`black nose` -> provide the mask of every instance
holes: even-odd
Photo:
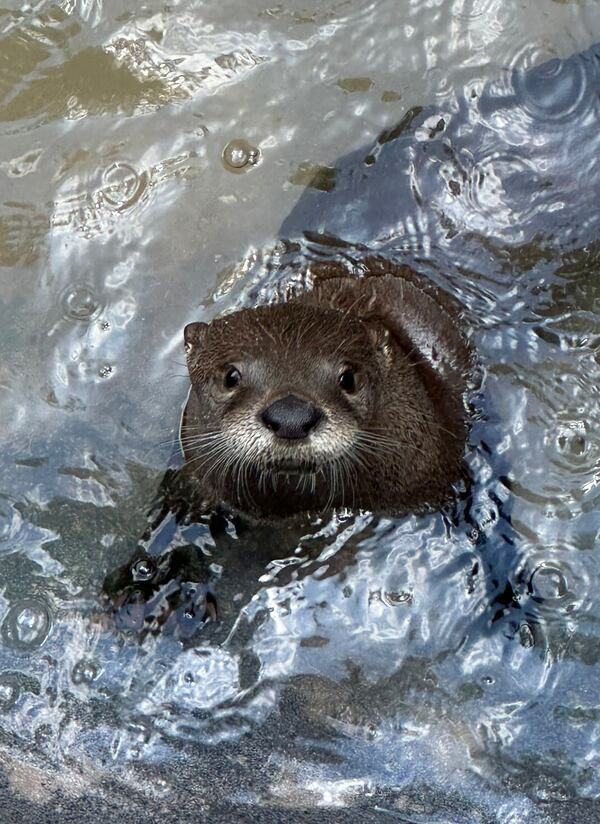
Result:
[[[288,439],[299,439],[306,438],[315,427],[322,417],[322,412],[314,406],[303,401],[291,394],[286,397],[275,401],[262,412],[261,418],[266,427],[274,432],[278,437]]]

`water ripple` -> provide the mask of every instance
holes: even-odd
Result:
[[[600,62],[591,55],[578,55],[567,61],[556,58],[544,61],[541,65],[535,65],[527,71],[522,70],[515,72],[513,82],[514,89],[522,108],[522,113],[541,123],[560,123],[577,121],[584,126],[591,116],[597,118],[600,107],[598,96],[592,93],[598,87],[600,79]]]
[[[4,738],[1,778],[14,796],[35,801],[35,814],[85,820],[105,802],[109,822],[118,796],[132,818],[231,819],[232,811],[279,820],[313,814],[367,818],[384,814],[414,820],[538,824],[600,793],[596,747],[600,635],[596,592],[600,534],[598,294],[599,48],[557,60],[599,33],[587,4],[505,4],[495,0],[409,1],[399,16],[396,0],[259,7],[234,1],[152,8],[69,1],[0,12],[0,120],[4,175],[0,222],[2,389],[6,495],[0,496],[0,713]],[[461,300],[482,368],[467,463],[473,482],[445,512],[398,519],[343,514],[328,521],[278,527],[241,525],[222,516],[196,525],[170,517],[153,533],[146,519],[168,458],[148,448],[164,440],[171,451],[187,385],[180,347],[182,325],[229,309],[282,299],[308,287],[333,262],[355,275],[371,249],[411,264]]]

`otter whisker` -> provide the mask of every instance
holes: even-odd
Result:
[[[247,454],[242,456],[237,462],[235,474],[235,484],[238,498],[241,500],[245,499],[250,504],[254,503],[254,498],[250,490],[249,479],[249,473],[255,459],[255,448]]]
[[[197,446],[209,446],[213,443],[223,441],[223,436],[219,434],[218,436],[215,436],[203,438],[199,436],[189,436],[184,439],[178,439],[182,446],[192,447]]]
[[[164,447],[169,446],[173,448],[177,446],[178,444],[177,438],[171,438],[173,439],[164,440],[153,445],[147,448],[143,453],[143,459],[146,459],[149,454]]]
[[[192,459],[186,462],[190,466],[195,465],[197,470],[201,468],[212,459],[214,459],[212,463],[205,473],[207,475],[211,474],[215,466],[219,464],[230,452],[230,446],[227,442],[216,445],[215,448],[206,453],[201,453],[200,457],[204,459],[200,461],[198,457]]]
[[[208,448],[217,443],[221,443],[223,440],[222,436],[210,438],[200,438],[196,436],[194,437],[190,437],[180,441],[181,446],[187,449],[192,449],[197,446],[201,446],[203,448]]]
[[[188,445],[188,452],[193,453],[203,450],[200,454],[207,456],[214,455],[222,448],[229,449],[230,447],[225,438],[214,439],[208,443],[192,443]]]
[[[436,429],[439,431],[443,432],[454,439],[458,439],[458,434],[448,429],[438,422],[430,419],[429,419],[415,411],[411,414],[412,420],[422,422],[426,425],[428,429]],[[374,427],[370,426],[368,430],[375,433],[379,431],[389,431],[388,428],[380,427]]]
[[[342,456],[346,467],[347,475],[352,494],[352,506],[356,505],[357,493],[357,468],[363,469],[363,473],[367,471],[366,465],[362,459],[351,447],[346,447]]]
[[[250,472],[253,462],[253,455],[248,455],[242,463],[243,470],[242,475],[242,489],[247,500],[253,502],[254,499],[251,492],[250,485]]]
[[[373,433],[368,433],[360,430],[355,436],[355,446],[357,451],[379,456],[386,448],[392,451],[406,447],[426,456],[428,453],[419,445],[408,441],[380,436]]]
[[[325,508],[327,510],[333,508],[337,495],[337,490],[339,483],[339,470],[337,461],[333,461],[330,465],[331,469],[331,477],[330,494],[327,500]]]
[[[348,467],[344,455],[340,455],[338,462],[340,474],[340,503],[342,506],[346,505],[346,492],[349,486],[348,475]]]
[[[211,432],[202,434],[186,433],[184,434],[180,434],[180,440],[181,444],[208,443],[221,439],[221,440],[225,438],[224,432]]]

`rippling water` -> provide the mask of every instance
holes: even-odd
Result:
[[[113,0],[61,0],[0,8],[0,390],[3,470],[0,494],[0,789],[6,820],[219,821],[394,821],[440,824],[600,821],[598,733],[600,714],[600,500],[600,286],[600,21],[597,2],[458,0],[451,2],[341,2],[136,4]],[[449,512],[399,520],[350,515],[293,528],[253,528],[217,520],[185,526],[168,517],[139,545],[163,471],[177,462],[176,431],[187,388],[180,333],[186,322],[271,297],[329,258],[355,267],[366,247],[411,263],[458,297],[465,306],[483,377],[467,459],[475,484]],[[212,612],[211,590],[218,594],[219,622],[202,622]]]

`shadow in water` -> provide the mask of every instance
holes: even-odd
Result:
[[[268,259],[262,281],[246,284],[244,302],[253,305],[285,288],[306,268],[315,272],[334,263],[359,276],[363,257],[374,250],[395,260],[410,263],[465,300],[465,313],[474,324],[483,370],[494,354],[486,350],[485,327],[502,320],[494,304],[494,288],[499,304],[515,287],[515,269],[538,272],[538,265],[576,252],[600,231],[600,212],[597,208],[599,170],[598,152],[600,45],[565,60],[553,60],[529,70],[508,73],[480,89],[469,88],[443,111],[430,106],[410,109],[398,124],[383,131],[372,145],[344,156],[330,170],[324,187],[320,170],[280,229],[283,242]],[[177,488],[177,475],[168,471],[155,520],[131,561],[109,576],[105,584],[118,627],[143,634],[173,626],[179,638],[191,637],[216,615],[218,589],[230,594],[243,588],[245,601],[257,591],[266,564],[299,551],[299,542],[319,526],[253,528],[217,515],[191,527],[185,489]],[[529,647],[540,633],[540,618],[523,565],[512,520],[512,464],[498,451],[507,421],[499,419],[484,391],[477,399],[470,468],[475,480],[446,518],[448,527],[465,535],[477,551],[471,575],[485,579],[488,609],[474,631],[498,630]],[[191,544],[173,549],[170,543],[179,525],[195,532]],[[219,617],[235,620],[236,610],[219,596]],[[484,464],[489,477],[483,484],[477,473]],[[577,197],[561,200],[559,194],[575,189]],[[490,262],[490,250],[500,258],[500,267]],[[210,559],[202,556],[202,545],[210,546]],[[480,284],[486,300],[478,302]]]

